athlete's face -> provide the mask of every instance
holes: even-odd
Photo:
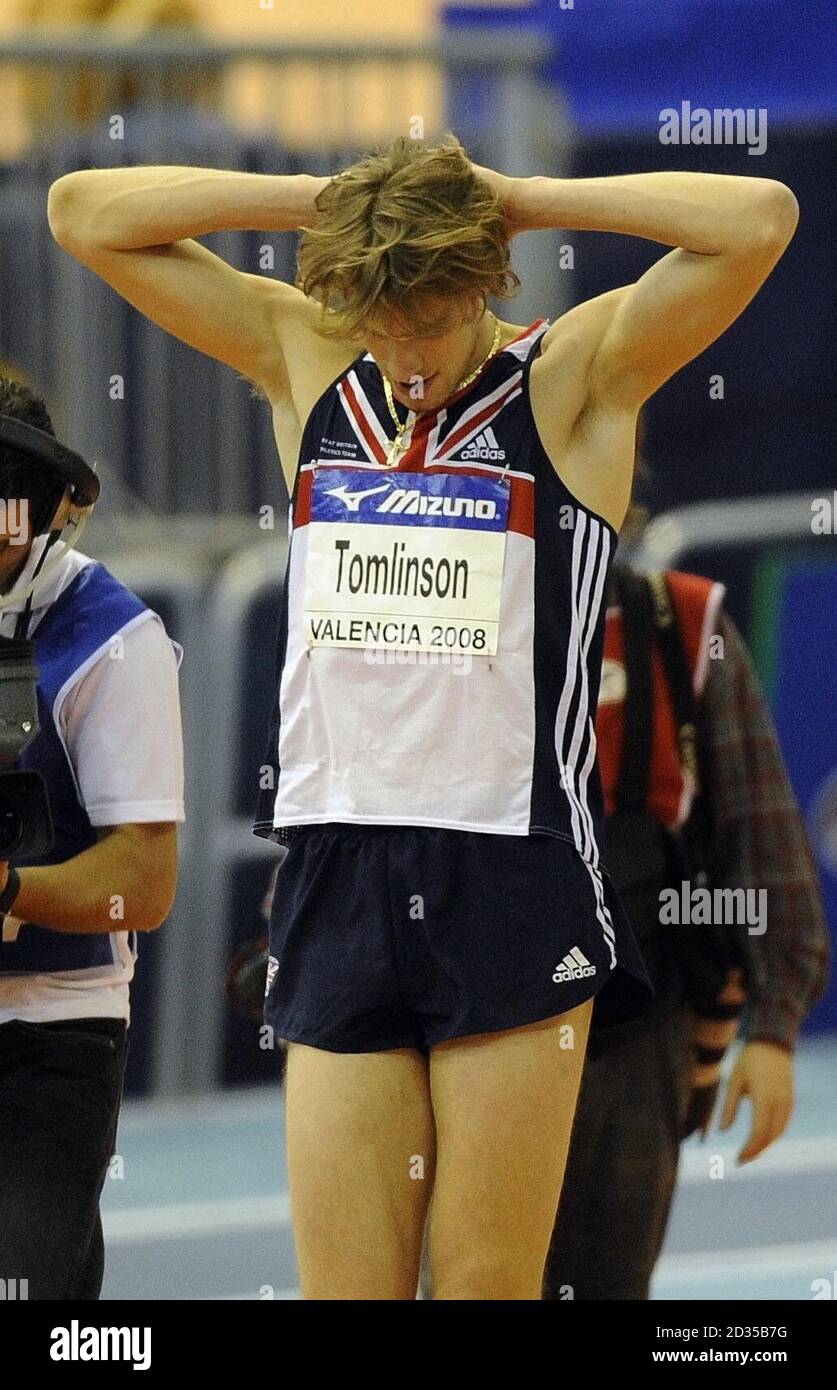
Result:
[[[490,322],[481,298],[442,301],[422,306],[423,315],[433,323],[432,336],[418,336],[405,315],[381,315],[366,326],[363,336],[368,350],[391,385],[394,399],[408,406],[417,413],[435,410],[455,391],[459,383],[490,349],[490,343],[481,351],[483,337]]]

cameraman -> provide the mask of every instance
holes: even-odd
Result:
[[[72,484],[49,459],[65,457],[43,402],[26,386],[0,376],[0,497],[7,499],[0,526],[0,659],[7,638],[32,639],[36,664],[39,730],[17,760],[18,769],[39,771],[47,787],[55,839],[50,853],[0,862],[0,1279],[17,1281],[30,1299],[98,1299],[103,1277],[104,1253],[99,1200],[114,1142],[124,1074],[130,979],[133,975],[137,932],[157,929],[172,908],[177,876],[177,821],[183,821],[183,762],[177,671],[182,654],[155,613],[97,562],[66,545],[60,535],[79,521]],[[2,437],[19,430],[23,422],[25,449]],[[3,717],[3,669],[0,663],[0,713]]]

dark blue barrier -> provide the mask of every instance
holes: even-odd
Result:
[[[276,655],[276,636],[283,578],[278,560],[276,585],[258,598],[248,613],[242,689],[248,692],[238,733],[238,747],[236,765],[238,771],[235,789],[234,814],[251,818],[254,814],[259,770],[265,760],[267,736],[275,691]]]
[[[563,91],[573,121],[581,131],[616,134],[656,124],[659,111],[689,99],[693,106],[766,108],[772,121],[785,124],[833,122],[837,114],[837,32],[831,0],[667,0],[534,0],[530,5],[444,5],[443,20],[450,29],[531,27],[553,40],[554,54],[542,74]],[[462,93],[469,102],[468,117],[475,112],[479,97],[476,82]],[[461,106],[456,119],[467,116]]]

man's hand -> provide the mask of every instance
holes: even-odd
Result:
[[[485,167],[471,162],[474,173],[496,193],[499,198],[506,223],[509,240],[527,228],[526,216],[523,204],[522,193],[526,180],[504,175]]]
[[[784,1133],[793,1111],[793,1055],[777,1044],[766,1041],[756,1041],[744,1045],[728,1080],[720,1130],[726,1130],[733,1124],[742,1098],[749,1095],[752,1105],[750,1134],[737,1159],[741,1164],[751,1161]]]
[[[4,891],[8,882],[9,874],[9,861],[0,860],[0,894]]]

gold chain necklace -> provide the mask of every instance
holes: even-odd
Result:
[[[386,462],[387,467],[396,466],[400,456],[408,447],[403,437],[407,427],[407,420],[400,422],[396,412],[390,383],[387,377],[383,376],[384,389],[388,407],[396,426],[396,433],[391,443]],[[459,383],[452,394],[456,394],[472,383],[483,369],[490,358],[494,355],[498,348],[501,334],[500,322],[492,312],[495,323],[493,339],[489,352],[476,368]]]

